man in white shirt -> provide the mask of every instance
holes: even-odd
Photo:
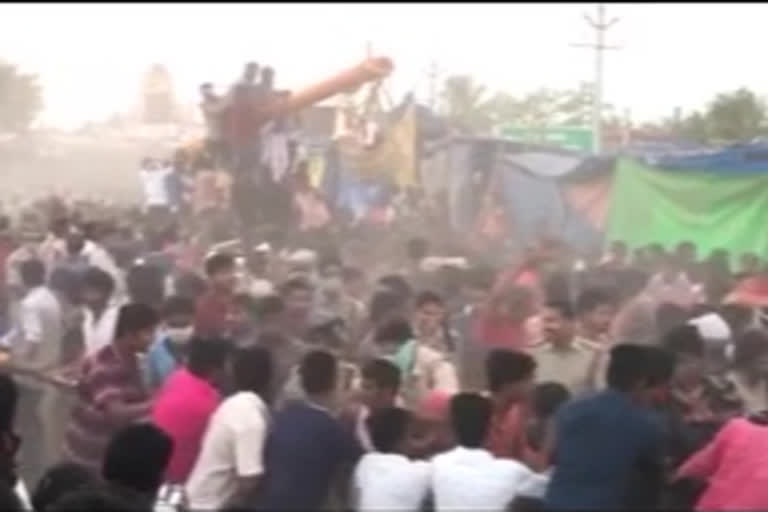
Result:
[[[357,510],[361,512],[387,510],[400,511],[412,511],[419,510],[428,495],[431,474],[430,463],[423,461],[411,461],[405,455],[409,428],[411,423],[411,415],[406,409],[391,407],[375,411],[366,422],[375,451],[364,455],[356,467],[353,480],[357,502]]]
[[[458,447],[432,458],[432,485],[434,508],[437,512],[462,510],[505,511],[517,496],[528,496],[535,492],[536,485],[544,477],[536,474],[522,464],[510,459],[497,459],[483,447],[490,430],[493,407],[489,399],[474,393],[460,393],[453,398],[451,404],[451,420]]]
[[[113,304],[111,300],[115,287],[114,281],[109,274],[95,267],[91,267],[85,273],[83,280],[82,298],[85,305],[83,316],[83,323],[82,327],[84,344],[86,355],[92,354],[113,341],[119,308],[119,304]]]
[[[170,204],[170,200],[167,187],[167,176],[173,172],[172,167],[167,166],[148,158],[142,160],[139,174],[143,189],[145,198],[145,206],[148,208],[167,208]]]
[[[269,422],[269,410],[263,398],[269,390],[273,368],[270,353],[262,347],[237,348],[233,356],[233,374],[236,393],[225,400],[212,416],[205,435],[200,453],[186,486],[189,510],[220,510],[226,507],[241,505],[248,494],[254,491],[264,472],[263,453]]]
[[[54,294],[45,284],[46,269],[41,260],[33,259],[22,262],[20,270],[22,281],[27,291],[20,304],[16,325],[10,336],[13,354],[12,359],[15,366],[36,373],[43,373],[57,365],[60,361],[63,324],[62,307]],[[20,420],[22,431],[31,437],[31,432],[40,432],[42,439],[42,444],[31,443],[24,451],[23,457],[27,464],[27,478],[37,478],[47,462],[56,459],[58,447],[56,421],[51,421],[56,400],[56,390],[42,384],[38,378],[30,377],[18,377],[21,390]]]

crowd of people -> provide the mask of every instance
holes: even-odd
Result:
[[[17,241],[4,253],[5,371],[0,378],[0,459],[3,505],[10,510],[65,510],[100,507],[133,510],[321,509],[396,510],[532,510],[649,508],[758,509],[768,506],[760,469],[759,445],[768,437],[768,335],[763,329],[760,291],[768,277],[753,256],[742,257],[742,268],[731,272],[721,250],[703,262],[689,242],[670,252],[654,245],[631,254],[619,241],[601,258],[576,257],[552,239],[543,240],[518,263],[495,267],[469,254],[438,255],[426,238],[412,238],[386,254],[373,254],[339,235],[332,240],[298,239],[289,244],[274,234],[254,246],[224,242],[205,254],[192,236],[146,224],[142,236],[83,221],[78,212],[47,204],[47,234],[29,213],[3,238]]]
[[[171,161],[148,159],[141,163],[147,201],[142,210],[95,209],[50,199],[12,220],[0,218],[0,299],[4,349],[0,377],[0,509],[18,511],[113,510],[472,510],[503,511],[618,509],[758,510],[768,508],[760,447],[768,438],[768,341],[763,308],[768,306],[768,269],[757,255],[698,254],[695,244],[633,248],[614,241],[604,254],[577,254],[550,236],[512,258],[505,251],[479,251],[472,238],[449,232],[439,216],[389,196],[369,222],[351,223],[322,200],[301,163],[265,151],[259,123],[236,108],[234,136],[217,124],[225,103],[271,91],[274,72],[250,64],[227,98],[216,96],[208,83],[202,89],[209,132],[207,148],[194,162],[181,152]],[[202,184],[199,200],[184,198],[184,166],[192,166]]]

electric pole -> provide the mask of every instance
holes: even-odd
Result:
[[[593,49],[595,53],[594,86],[592,113],[593,149],[594,154],[600,154],[602,144],[601,143],[602,132],[601,127],[603,99],[602,83],[603,77],[603,52],[606,50],[616,50],[620,48],[616,46],[609,46],[605,44],[605,34],[608,29],[620,20],[618,18],[614,18],[609,21],[605,20],[605,8],[603,4],[598,4],[597,9],[597,19],[593,19],[588,13],[583,16],[595,32],[595,42],[591,44],[572,44],[572,47],[587,48]]]
[[[429,69],[427,70],[427,74],[429,82],[429,105],[430,109],[434,113],[437,106],[437,100],[439,76],[441,71],[438,65],[437,61],[433,60],[430,65]]]

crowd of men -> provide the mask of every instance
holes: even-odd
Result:
[[[87,222],[67,207],[46,205],[47,234],[29,213],[5,233],[3,289],[8,371],[0,376],[0,463],[4,509],[65,510],[101,507],[129,510],[318,509],[395,510],[570,510],[639,508],[758,509],[768,507],[759,448],[768,435],[768,336],[763,329],[760,295],[768,278],[756,257],[744,255],[740,269],[730,271],[724,251],[700,259],[693,244],[684,243],[671,253],[655,245],[630,254],[624,244],[614,243],[603,258],[577,258],[553,240],[543,240],[518,263],[495,267],[464,254],[436,255],[426,238],[414,238],[386,253],[374,254],[343,238],[286,243],[277,236],[253,246],[225,244],[205,254],[192,234],[146,229],[142,235]]]

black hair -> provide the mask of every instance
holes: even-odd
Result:
[[[106,510],[117,512],[145,512],[144,509],[133,501],[99,486],[81,489],[65,494],[55,503],[50,506],[48,512],[98,512]]]
[[[396,394],[399,391],[401,383],[401,374],[400,370],[395,364],[388,360],[384,359],[374,359],[366,364],[362,369],[361,374],[363,379],[375,383],[377,388],[391,391]]]
[[[662,346],[671,352],[677,355],[686,355],[698,357],[704,357],[705,351],[705,343],[701,335],[699,330],[696,326],[686,324],[675,327],[666,333],[662,339]]]
[[[674,356],[666,350],[655,347],[629,344],[621,344],[613,348],[610,355],[610,361],[607,371],[606,380],[609,387],[624,392],[631,392],[639,386],[656,386],[670,380],[674,371],[675,361]]]
[[[171,437],[158,427],[150,423],[139,423],[130,425],[117,432],[107,446],[102,466],[102,477],[108,482],[134,490],[140,493],[155,494],[162,484],[167,466],[170,461],[173,449],[173,441]]]
[[[402,307],[403,302],[401,296],[390,290],[381,290],[374,293],[369,304],[369,316],[372,322],[376,323],[378,322],[392,312],[397,310]]]
[[[271,387],[274,370],[272,355],[270,351],[262,346],[253,346],[249,347],[239,347],[234,350],[232,358],[233,364],[233,378],[235,386],[238,391],[249,391],[254,393],[265,399]],[[270,335],[268,334],[262,334],[262,337]],[[262,343],[261,337],[258,343]]]
[[[209,377],[217,371],[224,367],[231,352],[232,346],[229,340],[213,338],[193,337],[187,347],[187,361],[186,365],[191,374],[201,377]]]
[[[386,453],[392,453],[396,450],[398,446],[406,437],[412,416],[408,410],[397,407],[389,407],[383,409],[374,411],[366,420],[366,425],[371,438],[372,444],[377,452]]]
[[[415,302],[415,306],[418,308],[428,305],[437,305],[441,306],[444,304],[443,300],[438,293],[431,291],[423,291],[417,295]]]
[[[506,384],[516,383],[532,377],[535,371],[537,364],[533,357],[529,354],[512,350],[498,349],[494,349],[488,355],[486,361],[486,374],[489,390],[492,392],[499,392]]]
[[[689,311],[677,304],[665,302],[659,305],[655,314],[655,319],[657,327],[657,332],[662,336],[671,330],[682,325],[686,324],[689,318]]]
[[[402,343],[406,342],[414,337],[414,334],[409,322],[404,318],[396,318],[391,320],[377,329],[374,334],[374,341],[377,343],[391,343],[393,342]]]
[[[280,289],[281,295],[285,296],[296,291],[305,291],[310,292],[313,290],[312,286],[308,280],[302,277],[295,277],[286,281],[281,285]]]
[[[165,277],[164,272],[159,266],[148,264],[134,264],[128,270],[126,277],[126,286],[129,296],[133,302],[142,302],[148,304],[156,305],[159,310],[162,306],[165,290]]]
[[[11,376],[5,373],[0,373],[0,432],[4,433],[12,431],[15,420],[19,397],[19,392],[17,384]]]
[[[534,413],[540,419],[546,419],[550,418],[556,413],[560,406],[567,402],[572,397],[570,392],[563,384],[556,382],[544,382],[537,385],[534,390],[532,400]]]
[[[0,509],[4,512],[24,512],[24,507],[14,489],[8,482],[0,482]]]
[[[599,307],[605,305],[611,305],[615,304],[615,298],[605,290],[597,288],[590,288],[583,291],[579,296],[576,302],[576,309],[578,314],[582,315],[590,313],[594,311]]]
[[[479,448],[483,446],[489,432],[493,408],[490,400],[478,393],[458,393],[453,397],[450,404],[450,418],[457,442],[461,446],[467,448]]]
[[[285,304],[282,298],[277,295],[268,295],[257,300],[256,305],[256,314],[259,319],[262,319],[269,316],[278,315],[285,311]]]
[[[305,355],[302,361],[299,369],[299,373],[303,390],[309,395],[317,395],[330,392],[334,390],[337,383],[338,364],[337,360],[331,353],[321,350],[314,350]]]
[[[734,337],[739,335],[746,329],[753,317],[754,313],[749,307],[742,304],[731,303],[720,306],[719,310],[719,314],[728,325],[729,326]]]
[[[393,274],[391,275],[387,275],[380,278],[377,283],[380,286],[392,292],[399,297],[400,301],[409,300],[413,294],[413,290],[410,284],[400,275]]]
[[[175,286],[176,294],[190,299],[195,300],[201,296],[205,292],[207,285],[204,279],[196,273],[187,271],[181,274],[175,280]]]
[[[414,238],[409,240],[406,245],[406,249],[408,257],[412,260],[418,261],[424,258],[428,255],[429,251],[429,242],[422,238]]]
[[[115,338],[121,338],[127,335],[136,333],[143,330],[155,327],[160,322],[157,314],[153,308],[143,303],[129,303],[121,307],[118,314],[115,331]]]
[[[736,341],[734,348],[733,359],[733,366],[738,367],[742,367],[748,365],[768,352],[768,335],[763,330],[757,329],[749,329],[739,336]]]
[[[233,270],[236,266],[235,259],[231,254],[225,253],[216,253],[205,260],[205,271],[207,276],[211,277],[220,272]]]
[[[108,273],[96,267],[89,267],[85,272],[83,276],[83,289],[91,289],[103,292],[106,296],[111,296],[115,288],[115,282],[112,276]]]
[[[31,497],[31,503],[35,512],[44,512],[61,498],[72,492],[95,485],[98,481],[97,476],[87,467],[71,462],[62,462],[51,467],[47,470],[38,483]]]
[[[44,263],[37,259],[31,259],[22,262],[20,272],[23,284],[28,288],[40,286],[45,283],[46,273],[46,269]]]
[[[162,313],[164,318],[168,318],[177,315],[194,315],[195,311],[195,304],[193,300],[184,296],[175,295],[166,299],[164,304]]]
[[[573,320],[575,317],[575,313],[574,309],[567,301],[559,300],[551,300],[547,302],[546,307],[553,310],[557,311],[564,319],[569,320]]]

